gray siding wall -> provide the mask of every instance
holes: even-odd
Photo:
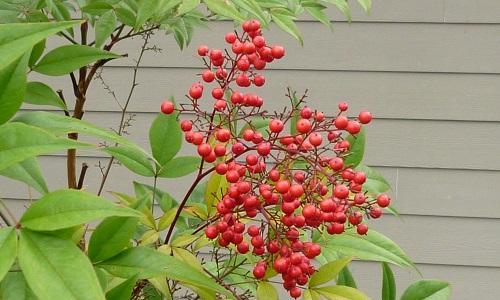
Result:
[[[319,24],[303,18],[299,25],[305,38],[304,48],[277,29],[267,33],[267,40],[287,45],[287,57],[265,72],[269,82],[261,92],[270,108],[277,108],[287,101],[283,97],[285,86],[289,85],[299,90],[310,88],[310,103],[331,115],[337,102],[347,99],[354,111],[368,107],[377,117],[368,129],[367,164],[377,167],[392,183],[394,203],[403,215],[402,220],[388,215],[372,225],[399,243],[416,262],[425,278],[442,278],[453,284],[453,299],[500,299],[500,203],[498,185],[500,177],[500,0],[374,0],[373,13],[368,17],[355,8],[353,23],[335,22],[333,32]],[[222,33],[231,28],[231,22],[213,22],[208,29],[198,30],[191,47],[181,54],[171,37],[155,36],[155,43],[164,50],[159,54],[148,53],[139,72],[139,85],[129,109],[135,116],[129,137],[147,148],[147,130],[163,98],[172,94],[180,99],[198,71],[199,63],[194,54],[195,46],[208,41],[211,46],[222,45]],[[119,47],[116,52],[129,54],[130,58],[117,61],[104,69],[103,76],[122,102],[132,79],[131,66],[141,41],[137,39]],[[116,127],[119,121],[119,107],[97,80],[89,97],[85,118],[108,128]],[[352,270],[361,287],[375,299],[380,299],[381,272],[378,263],[355,262]],[[22,184],[0,178],[0,194],[19,215],[30,199],[28,188]],[[50,186],[54,188],[65,186],[65,158],[55,154],[39,159]],[[90,165],[85,188],[95,192],[100,177],[98,162],[106,163],[107,159],[97,152],[80,152],[79,162],[86,162]],[[148,183],[146,179],[134,177],[120,166],[114,166],[106,189],[132,193],[132,179]],[[161,182],[160,187],[179,197],[190,180],[186,178]],[[400,292],[411,282],[420,276],[408,270],[395,268]],[[65,78],[43,78],[55,86],[70,93],[69,80]],[[331,11],[332,20],[341,20],[340,14]]]

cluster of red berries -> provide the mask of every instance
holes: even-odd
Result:
[[[356,136],[364,124],[369,124],[373,117],[369,111],[362,111],[357,118],[349,118],[342,113],[348,110],[348,104],[343,102],[338,105],[338,112],[333,118],[308,107],[300,107],[304,99],[292,105],[291,109],[270,116],[262,109],[263,99],[257,95],[234,90],[230,84],[235,83],[240,88],[264,85],[264,76],[255,72],[265,68],[266,64],[285,55],[283,46],[268,46],[262,36],[259,21],[252,20],[244,23],[242,36],[232,32],[225,35],[225,39],[231,46],[234,57],[229,52],[200,46],[197,53],[204,58],[207,69],[200,75],[206,84],[214,82],[218,85],[210,92],[215,101],[212,113],[201,110],[199,104],[204,88],[202,82],[195,82],[188,91],[191,104],[181,106],[179,111],[194,114],[194,120],[182,120],[181,125],[187,142],[197,146],[197,152],[205,163],[213,163],[212,170],[225,177],[229,185],[222,198],[216,204],[217,213],[204,231],[208,239],[216,239],[220,247],[235,247],[239,253],[244,254],[250,251],[262,259],[253,267],[253,276],[258,279],[264,278],[267,268],[271,267],[282,276],[284,286],[293,298],[301,297],[301,285],[305,285],[315,270],[310,261],[321,254],[321,246],[308,240],[307,231],[318,230],[333,234],[341,234],[349,227],[355,227],[359,234],[364,235],[368,230],[363,218],[379,218],[383,208],[390,204],[390,199],[385,193],[373,198],[363,192],[363,185],[367,179],[365,173],[345,164],[344,159],[350,155],[350,142],[344,137],[345,133]],[[268,118],[268,127],[258,129],[252,124],[253,117]],[[162,112],[169,114],[176,109],[170,101],[162,103]],[[245,123],[244,130],[237,134],[236,121]],[[296,125],[289,132],[284,128],[294,119]],[[251,224],[245,225],[250,218]]]

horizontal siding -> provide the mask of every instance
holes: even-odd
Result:
[[[377,118],[460,120],[475,121],[500,121],[500,110],[490,109],[500,100],[500,75],[387,72],[358,72],[303,70],[286,71],[282,70],[269,70],[264,72],[267,79],[266,85],[256,91],[266,100],[266,109],[272,111],[278,109],[289,100],[284,97],[285,87],[289,86],[300,92],[309,89],[307,101],[317,109],[324,111],[328,115],[335,113],[335,103],[345,100],[349,102],[353,113],[368,107]],[[182,99],[190,82],[198,80],[199,69],[157,68],[140,68],[137,87],[128,110],[132,112],[157,112],[161,99],[171,95],[178,99]],[[132,77],[131,68],[108,67],[103,70],[102,76],[121,102],[124,102],[130,88]],[[87,111],[118,111],[119,107],[113,98],[99,81],[94,81],[93,87],[88,96]],[[72,90],[69,78],[32,76],[30,80],[44,80],[56,89],[63,89],[67,98],[71,99]]]
[[[269,41],[285,44],[287,49],[286,59],[273,64],[270,68],[281,69],[343,70],[372,71],[450,72],[467,73],[498,73],[500,69],[500,53],[495,50],[500,41],[497,25],[483,24],[444,24],[366,23],[338,24],[334,32],[330,32],[328,28],[315,22],[305,22],[299,25],[304,33],[305,46],[301,46],[286,34],[273,28],[266,36]],[[195,46],[208,41],[211,47],[220,47],[224,45],[220,34],[232,29],[232,22],[217,22],[212,24],[209,29],[198,29],[191,46],[181,55],[171,36],[156,35],[153,41],[162,51],[161,55],[149,52],[144,57],[144,66],[161,67],[199,67],[200,63],[194,59]],[[128,53],[130,57],[111,62],[112,65],[129,66],[133,64],[132,58],[140,47],[141,39],[137,38],[117,46],[114,51],[120,54]]]

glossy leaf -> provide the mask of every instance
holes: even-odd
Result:
[[[198,170],[200,165],[201,161],[199,157],[191,156],[183,156],[174,158],[162,166],[158,176],[164,178],[176,178],[185,176],[194,172]]]
[[[109,217],[99,224],[93,232],[89,242],[88,257],[94,262],[101,261],[112,257],[122,251],[129,245],[131,240],[135,233],[138,226],[138,219],[133,217]]]
[[[142,0],[138,1],[139,5],[137,13],[136,22],[134,28],[136,30],[140,29],[146,22],[149,18],[150,18],[156,13],[159,6],[160,0]]]
[[[101,197],[79,190],[68,189],[66,190],[60,190],[47,194],[32,204],[23,215],[20,221],[23,228],[41,231],[47,231],[65,228],[85,223],[94,220],[113,216],[136,217],[140,217],[140,213],[130,208],[120,207]]]
[[[0,282],[7,273],[14,262],[16,258],[17,254],[17,238],[16,231],[11,227],[0,228],[0,258],[1,256],[0,263]]]
[[[7,122],[10,118],[14,116],[20,107],[24,99],[27,79],[26,74],[28,63],[29,53],[26,54],[4,68],[0,68],[0,124]]]
[[[244,17],[240,14],[240,13],[234,6],[231,2],[223,0],[204,0],[205,3],[208,9],[214,13],[220,16],[228,17],[228,18],[241,22],[245,21]]]
[[[137,174],[148,177],[153,177],[155,174],[151,161],[146,153],[134,147],[126,146],[117,146],[113,147],[107,147],[103,150],[113,156],[126,167],[130,170]]]
[[[382,265],[383,274],[382,287],[382,292],[381,299],[384,300],[395,300],[396,298],[396,285],[393,273],[390,267],[387,263],[383,262]]]
[[[76,300],[104,300],[105,298],[96,275],[90,262],[83,252],[75,245],[69,241],[23,229],[21,230],[18,259],[21,268],[30,287],[40,300],[51,300],[55,299]]]
[[[45,49],[46,45],[46,39],[44,39],[33,46],[30,56],[29,60],[28,65],[30,68],[34,65],[36,64],[36,63],[43,53]]]
[[[315,290],[309,289],[305,289],[303,293],[303,300],[321,300],[321,295],[317,292]],[[342,298],[341,300],[343,300]]]
[[[387,237],[373,229],[368,230],[367,235],[361,236],[351,229],[347,229],[342,235],[326,236],[324,240],[320,240],[320,243],[325,246],[325,251],[336,251],[344,255],[352,255],[359,259],[392,263],[399,266],[416,268],[412,261],[396,243]]]
[[[107,39],[108,39],[115,29],[117,22],[117,17],[113,9],[103,13],[95,23],[95,46],[98,48],[102,46]]]
[[[279,8],[271,10],[271,16],[274,23],[278,25],[281,29],[291,35],[300,42],[301,45],[303,45],[303,40],[300,32],[297,26],[294,21],[295,21],[296,17],[287,10]]]
[[[199,4],[200,4],[200,0],[185,0],[183,1],[182,1],[177,10],[177,14],[180,15],[182,15],[195,9],[196,9]]]
[[[354,136],[350,135],[345,139],[350,142],[350,147],[349,151],[350,153],[344,160],[344,166],[356,167],[360,164],[363,158],[365,149],[365,131],[363,127],[360,132]]]
[[[29,158],[62,150],[69,149],[89,148],[94,146],[89,144],[75,141],[64,138],[59,138],[48,132],[39,128],[15,122],[10,122],[0,126],[0,154],[0,171],[25,160]]]
[[[203,272],[203,268],[197,257],[191,252],[185,249],[176,247],[172,247],[172,250],[173,256],[183,261],[192,267],[200,271],[201,272]]]
[[[207,209],[208,215],[210,215],[214,206],[216,205],[217,201],[221,199],[225,193],[229,185],[228,181],[227,181],[225,176],[220,175],[214,172],[208,180],[205,192],[205,201]]]
[[[41,172],[41,170],[37,160],[34,158],[29,158],[25,160],[0,171],[0,175],[16,180],[23,182],[29,185],[42,194],[48,193],[49,191],[47,185]]]
[[[357,285],[354,278],[353,277],[351,272],[347,266],[345,267],[344,267],[340,273],[339,273],[337,281],[337,285],[341,285],[350,287],[355,288],[357,288]]]
[[[260,300],[278,300],[279,296],[277,291],[275,287],[271,284],[265,281],[259,281],[257,287],[257,299]]]
[[[231,1],[238,7],[246,11],[256,18],[260,21],[262,25],[266,25],[268,23],[266,15],[256,0],[233,0],[235,1]]]
[[[63,22],[50,22],[28,23],[18,23],[0,24],[0,70],[4,68],[12,63],[29,51],[38,43],[51,35],[80,23],[82,21],[65,21]]]
[[[135,284],[138,279],[137,275],[126,280],[113,288],[106,293],[106,300],[126,300],[130,299],[130,297],[134,288]]]
[[[82,67],[99,60],[112,59],[120,57],[119,55],[103,50],[88,46],[80,45],[65,45],[54,49],[46,54],[33,68],[34,71],[47,75],[54,76],[58,76],[65,75]]]
[[[340,271],[350,263],[353,257],[345,257],[340,259],[333,261],[321,266],[310,278],[309,285],[310,288],[316,287],[320,285],[324,284],[336,278]]]
[[[330,28],[332,28],[332,24],[329,18],[325,12],[326,6],[320,4],[315,1],[304,1],[303,0],[302,5],[307,12],[314,18],[324,24]]]
[[[175,155],[179,152],[182,142],[182,133],[179,122],[177,120],[177,115],[173,114],[167,115],[160,113],[153,122],[149,131],[149,140],[153,156],[162,167],[168,162],[173,159]]]
[[[30,289],[22,272],[9,272],[0,283],[0,299],[5,300],[38,300],[31,289]]]
[[[38,105],[45,105],[57,107],[66,110],[66,106],[59,96],[48,86],[41,82],[30,82],[27,84],[26,93],[24,98],[24,102],[26,103]]]
[[[86,5],[82,7],[82,12],[95,16],[97,15],[101,15],[113,9],[113,6],[105,1],[87,1],[90,2]]]
[[[421,280],[416,282],[409,286],[403,294],[400,299],[403,300],[444,300],[449,299],[451,292],[451,288],[449,283],[444,281],[436,280]]]
[[[363,185],[363,189],[369,194],[373,196],[377,196],[381,193],[386,192],[390,190],[390,185],[387,181],[382,175],[381,173],[374,169],[363,164],[359,164],[356,168],[357,171],[363,171],[366,176],[366,181]]]
[[[127,249],[116,256],[98,264],[99,267],[103,268],[113,275],[124,278],[133,277],[136,273],[141,278],[151,278],[161,276],[166,276],[171,279],[180,281],[191,285],[204,287],[227,294],[224,288],[217,284],[212,279],[178,259],[153,249],[140,246]]]
[[[362,292],[356,289],[350,287],[337,285],[329,286],[313,289],[328,299],[336,300],[338,299],[361,300],[371,300],[368,296]]]

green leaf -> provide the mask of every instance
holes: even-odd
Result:
[[[386,192],[390,190],[390,185],[387,181],[381,174],[381,173],[374,169],[363,164],[359,164],[356,168],[357,171],[363,171],[366,176],[366,181],[363,185],[363,190],[369,194],[375,197],[382,193]]]
[[[218,15],[230,18],[231,19],[241,22],[245,21],[244,17],[239,12],[230,1],[220,0],[204,0],[204,2],[209,10]]]
[[[321,300],[321,295],[317,292],[315,290],[307,289],[305,289],[303,295],[303,300]],[[344,299],[339,299],[342,300]]]
[[[97,277],[89,260],[79,248],[70,241],[64,240],[51,236],[22,229],[21,231],[19,249],[19,264],[23,272],[30,287],[40,300],[51,300],[55,299],[76,300],[104,300],[105,298]]]
[[[271,16],[273,21],[283,30],[292,36],[299,41],[302,46],[303,44],[303,40],[300,32],[298,28],[294,22],[297,18],[287,10],[279,8],[271,10]]]
[[[36,63],[43,53],[45,49],[46,45],[46,40],[44,39],[33,46],[29,60],[28,65],[31,69],[32,66],[36,64]]]
[[[128,6],[124,3],[120,2],[115,10],[116,10],[116,14],[119,21],[128,26],[132,27],[135,25],[136,19],[135,12]]]
[[[347,266],[345,267],[344,267],[340,273],[339,273],[337,281],[337,285],[341,285],[350,287],[355,288],[357,288],[357,286],[352,274]]]
[[[4,123],[14,116],[20,107],[25,97],[27,77],[26,74],[28,63],[29,53],[26,54],[13,62],[9,65],[3,68],[0,68],[0,124]]]
[[[130,245],[130,241],[136,232],[138,225],[138,219],[133,217],[109,217],[99,224],[91,236],[89,243],[88,256],[94,262],[102,261],[112,257],[120,252]]]
[[[196,286],[209,288],[227,295],[227,291],[201,272],[197,270],[178,259],[153,249],[140,246],[127,249],[114,257],[98,264],[99,267],[103,268],[113,275],[124,278],[131,277],[138,274],[140,278],[146,279],[161,276],[166,276],[171,279]]]
[[[300,116],[300,111],[299,100],[297,97],[295,91],[289,94],[291,94],[292,109],[293,109],[291,116],[290,123],[290,133],[295,136],[298,132],[296,126]]]
[[[33,48],[33,46],[40,42],[49,36],[80,23],[82,21],[76,21],[52,22],[28,23],[18,23],[0,24],[0,70],[8,66]]]
[[[200,0],[186,0],[182,1],[178,8],[177,13],[177,15],[182,15],[191,11],[195,9],[200,4]]]
[[[106,152],[113,156],[130,170],[137,174],[148,177],[153,177],[155,174],[155,172],[150,159],[148,155],[144,152],[134,147],[126,146],[118,146],[114,147],[109,147],[103,148]]]
[[[153,157],[157,160],[161,167],[174,158],[175,155],[179,152],[182,142],[182,133],[179,122],[177,120],[177,114],[173,114],[167,115],[160,113],[153,122],[149,131],[149,139],[152,151]]]
[[[382,265],[383,273],[382,290],[382,294],[381,299],[384,300],[395,300],[396,298],[396,285],[393,273],[390,267],[387,263],[383,262]]]
[[[333,285],[335,286],[330,286],[318,288],[313,290],[318,292],[329,299],[336,300],[341,300],[345,299],[352,300],[370,300],[370,298],[362,292],[356,289],[347,286]]]
[[[54,106],[62,109],[63,110],[67,109],[65,104],[57,94],[50,87],[45,84],[41,82],[28,82],[26,89],[26,93],[24,98],[24,102],[26,103],[38,105],[45,105]]]
[[[444,281],[436,280],[421,280],[416,282],[409,286],[403,294],[400,299],[403,300],[444,300],[449,299],[451,292],[451,288],[449,283]]]
[[[24,113],[16,117],[13,121],[42,128],[56,135],[65,136],[69,133],[76,133],[85,134],[121,144],[132,146],[141,149],[128,139],[127,139],[109,130],[101,128],[85,121],[49,112],[39,111],[30,112]]]
[[[161,208],[164,212],[177,205],[177,201],[168,193],[160,190],[159,191],[158,186],[155,190],[153,186],[144,184],[134,181],[133,183],[135,192],[137,199],[145,201],[149,207],[151,207],[153,195],[153,190],[155,194],[155,201],[159,201],[158,202]]]
[[[366,14],[370,14],[371,9],[372,5],[372,1],[370,0],[358,0],[358,2],[362,7],[364,10]]]
[[[126,300],[130,299],[130,297],[134,288],[135,284],[138,279],[137,275],[126,280],[112,289],[106,293],[106,299],[109,300]]]
[[[0,283],[0,299],[5,300],[38,300],[31,289],[30,289],[22,272],[9,272],[5,277]]]
[[[39,231],[50,231],[70,227],[88,222],[94,220],[112,216],[137,217],[141,217],[140,213],[130,208],[120,207],[101,197],[79,190],[68,189],[66,190],[59,190],[45,195],[29,207],[20,220],[22,227]]]
[[[198,170],[201,161],[199,157],[191,156],[180,156],[182,157],[177,157],[171,160],[164,165],[162,167],[158,175],[159,177],[168,178],[176,178],[180,177],[185,176]]]
[[[350,152],[348,156],[344,159],[344,164],[346,167],[349,166],[354,168],[360,164],[363,158],[365,149],[365,131],[363,126],[360,132],[354,136],[350,134],[346,139],[350,144],[349,152]]]
[[[330,262],[320,267],[311,277],[309,283],[309,287],[312,288],[326,283],[336,278],[340,271],[345,267],[352,261],[353,257],[345,257],[340,259]]]
[[[256,18],[260,21],[262,25],[266,25],[268,23],[266,15],[262,9],[257,1],[253,0],[233,0],[232,2],[238,7],[246,11]]]
[[[159,7],[159,5],[161,1],[159,0],[140,0],[139,3],[139,7],[137,13],[136,22],[134,28],[135,30],[139,30],[147,21],[149,19],[156,13]]]
[[[117,20],[117,16],[113,10],[109,10],[103,14],[99,17],[95,24],[95,47],[100,48],[113,32],[116,26]]]
[[[34,158],[29,158],[25,160],[0,171],[0,175],[16,180],[23,182],[29,185],[42,194],[48,193],[49,191],[47,185],[41,172],[41,170],[37,160]]]
[[[16,258],[17,254],[17,236],[14,228],[10,227],[0,228],[0,258],[1,256],[0,263],[0,282],[7,273],[14,262]]]
[[[33,70],[39,73],[52,76],[60,76],[65,75],[91,63],[100,60],[106,60],[121,57],[119,55],[93,47],[81,45],[63,45],[47,53],[33,68]]]
[[[265,118],[257,117],[252,119],[250,123],[245,124],[240,131],[239,135],[237,136],[242,137],[243,133],[246,129],[251,129],[255,131],[260,132],[263,136],[267,138],[269,134],[268,128],[270,120],[269,118]]]
[[[278,300],[279,296],[277,291],[273,285],[269,283],[264,281],[260,281],[257,286],[257,299],[260,300]]]
[[[101,1],[97,0],[99,1],[87,1],[91,3],[81,8],[82,12],[92,15],[92,16],[101,15],[113,9],[113,6],[105,1]]]
[[[326,1],[334,4],[337,8],[350,22],[352,18],[350,8],[348,2],[345,0],[326,0]]]
[[[377,261],[391,263],[399,266],[416,268],[412,261],[396,243],[382,234],[372,229],[370,229],[367,235],[362,236],[358,234],[352,229],[348,229],[342,235],[324,236],[324,240],[318,241],[325,247],[325,251],[333,251],[338,252],[344,255],[352,255],[359,259],[364,260]]]
[[[229,186],[229,184],[225,176],[218,174],[214,172],[208,180],[205,192],[205,201],[207,209],[208,215],[210,215],[213,208],[216,204],[222,198],[226,191]]]
[[[2,170],[32,157],[40,155],[67,149],[73,149],[94,147],[93,145],[75,141],[65,138],[59,138],[44,130],[31,126],[15,122],[10,122],[0,126],[0,154],[0,170]]]
[[[332,24],[329,18],[324,11],[327,7],[318,3],[314,1],[304,1],[303,0],[302,5],[307,12],[313,17],[330,28],[332,28]]]

